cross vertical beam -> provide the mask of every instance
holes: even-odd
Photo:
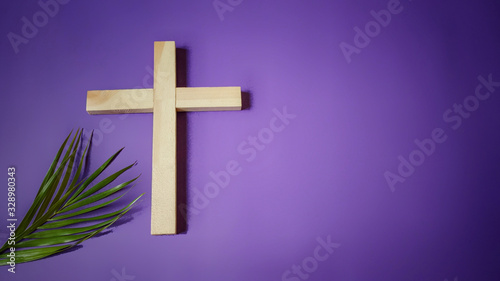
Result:
[[[167,233],[171,234],[176,233],[176,175],[176,85],[175,42],[155,42],[154,47],[154,74],[153,119],[152,190],[151,231],[152,236]]]

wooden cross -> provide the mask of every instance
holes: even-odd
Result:
[[[241,110],[241,87],[224,87],[176,88],[175,42],[154,42],[154,89],[87,91],[87,113],[92,114],[148,113],[153,113],[152,191],[151,230],[152,235],[177,234],[176,222],[176,111],[212,111]]]

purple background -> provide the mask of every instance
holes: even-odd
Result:
[[[392,15],[391,22],[347,63],[339,45],[342,41],[354,45],[355,27],[364,28],[373,18],[369,11],[386,9],[388,1],[244,1],[219,17],[210,0],[184,1],[69,1],[25,44],[21,44],[16,54],[6,35],[10,32],[22,35],[22,16],[31,20],[41,9],[36,0],[24,1],[3,1],[0,5],[1,17],[0,152],[0,182],[7,182],[7,167],[16,166],[18,217],[26,212],[60,143],[73,128],[99,129],[101,122],[112,124],[92,148],[91,169],[95,168],[119,148],[126,147],[109,172],[137,160],[139,164],[121,179],[128,179],[142,172],[140,183],[132,189],[129,197],[145,192],[130,221],[113,228],[113,232],[84,242],[80,250],[17,266],[15,275],[7,272],[7,267],[0,267],[0,280],[121,280],[114,275],[124,271],[128,280],[303,280],[296,275],[283,273],[312,256],[321,238],[341,245],[306,276],[310,280],[466,280],[500,280],[499,159],[500,89],[493,93],[455,130],[442,118],[445,112],[475,92],[479,75],[500,81],[499,1],[459,1],[401,0],[402,13]],[[239,112],[204,112],[179,114],[181,132],[186,127],[187,198],[193,208],[195,193],[213,180],[208,174],[222,170],[231,159],[237,161],[243,169],[205,208],[189,215],[187,233],[174,236],[153,236],[149,235],[152,125],[152,114],[89,116],[85,110],[86,91],[98,89],[127,89],[151,84],[148,68],[153,66],[153,41],[172,41],[187,54],[187,86],[240,86],[251,97],[250,108]],[[392,193],[383,174],[387,171],[397,173],[400,154],[406,159],[417,147],[413,140],[430,138],[434,128],[442,128],[448,137],[403,183],[397,183]],[[268,127],[276,109],[284,109],[297,116],[250,160],[237,147]],[[7,189],[0,192],[0,225],[6,224]],[[7,236],[6,227],[0,227],[3,242]]]

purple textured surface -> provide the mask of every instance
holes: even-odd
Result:
[[[127,147],[111,168],[115,170],[136,160],[139,164],[123,177],[130,178],[142,172],[140,183],[132,189],[130,196],[146,193],[128,222],[113,228],[111,233],[85,241],[78,250],[30,263],[16,265],[15,275],[0,267],[0,280],[346,280],[500,280],[500,218],[499,214],[500,102],[498,83],[481,83],[482,78],[500,82],[500,4],[496,1],[432,1],[428,0],[334,1],[241,1],[237,0],[149,1],[60,1],[48,8],[49,17],[37,1],[3,1],[0,5],[1,64],[0,105],[0,203],[0,234],[2,242],[7,238],[7,167],[16,166],[18,218],[26,212],[60,143],[73,128],[97,129],[97,138],[91,154],[91,168],[95,168],[120,147]],[[180,113],[180,130],[185,132],[188,205],[191,209],[186,233],[174,236],[153,236],[149,235],[152,125],[152,114],[89,116],[85,110],[86,90],[152,86],[153,41],[174,41],[187,57],[186,86],[240,86],[251,97],[250,108],[239,112]],[[223,170],[235,160],[242,170],[212,198],[200,197],[214,181],[210,174]],[[285,110],[295,117],[284,120],[275,117]],[[26,27],[23,18],[39,25],[36,31]]]

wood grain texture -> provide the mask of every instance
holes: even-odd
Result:
[[[196,88],[177,88],[177,94],[176,105],[177,111],[216,111],[237,110],[241,110],[242,105],[241,96],[241,87],[198,87]]]
[[[153,89],[133,89],[129,90],[116,90],[88,91],[87,96],[87,107],[86,109],[89,114],[109,114],[132,113],[149,113],[153,112]],[[218,111],[241,110],[242,103],[240,87],[204,87],[184,88],[178,87],[176,90],[176,109],[178,112],[201,111]]]
[[[149,113],[153,112],[153,89],[132,89],[128,90],[107,90],[87,91],[87,98],[86,109],[89,114],[110,114],[133,113]]]
[[[154,47],[154,76],[153,113],[153,123],[152,182],[151,235],[176,234],[176,132],[176,83],[175,42],[155,42]]]

